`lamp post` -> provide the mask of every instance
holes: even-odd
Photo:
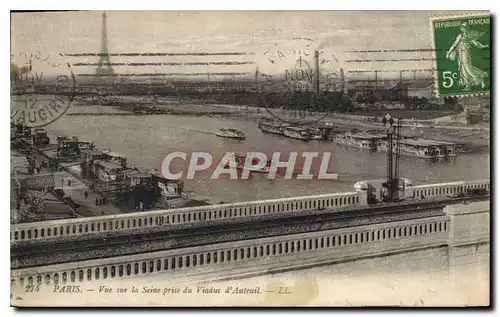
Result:
[[[382,122],[386,128],[387,136],[388,147],[387,156],[387,179],[388,197],[391,202],[393,198],[393,182],[394,184],[393,175],[393,144],[394,124],[394,120],[391,115],[387,113],[382,120]]]

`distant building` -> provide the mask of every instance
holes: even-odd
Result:
[[[292,82],[293,89],[296,91],[312,91],[313,89],[313,85],[308,81],[296,81]]]
[[[433,84],[425,83],[420,83],[416,82],[411,85],[408,85],[407,92],[408,97],[413,97],[424,98],[428,100],[432,99],[434,98],[433,91]]]

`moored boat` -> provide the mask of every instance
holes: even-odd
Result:
[[[260,122],[258,126],[259,129],[264,132],[269,133],[281,135],[284,135],[284,130],[287,125],[287,124],[278,123],[274,122]]]
[[[324,140],[325,138],[324,132],[320,129],[316,128],[311,128],[309,129],[310,137],[313,140]]]
[[[456,157],[455,145],[453,143],[449,142],[433,140],[419,139],[404,139],[399,141],[400,147],[399,152],[401,155],[410,156],[427,159],[446,158]],[[387,152],[388,148],[388,144],[387,140],[384,140],[379,143],[378,150]],[[393,152],[397,152],[396,145],[396,141],[393,141]]]
[[[377,149],[377,141],[381,139],[381,137],[367,134],[359,133],[341,133],[343,134],[338,134],[334,136],[333,141],[335,143],[357,148],[364,150],[372,151]]]
[[[288,137],[307,141],[311,139],[311,135],[309,130],[306,128],[294,126],[286,126],[284,130],[284,135]]]

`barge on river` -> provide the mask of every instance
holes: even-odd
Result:
[[[371,151],[376,151],[378,142],[385,136],[372,135],[365,133],[341,133],[343,134],[338,134],[333,137],[333,142],[339,144],[364,150]]]
[[[293,138],[305,141],[309,141],[311,138],[311,134],[309,130],[309,129],[303,127],[291,126],[287,126],[284,130],[284,136],[291,138]]]
[[[284,135],[284,131],[288,124],[286,124],[275,122],[260,122],[258,126],[258,127],[262,132],[276,134],[280,135]]]
[[[457,156],[455,149],[455,144],[450,142],[432,140],[420,139],[403,139],[399,141],[400,147],[400,154],[403,155],[410,156],[427,159],[444,158],[451,158]],[[380,140],[378,146],[378,150],[388,152],[388,144],[387,140]],[[393,140],[393,150],[396,151],[396,142],[397,141]]]

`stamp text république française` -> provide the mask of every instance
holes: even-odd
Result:
[[[435,28],[441,28],[458,27],[463,22],[459,21],[444,21],[440,22],[436,22],[435,24]],[[478,18],[476,19],[472,18],[474,19],[470,19],[466,22],[470,25],[481,25],[490,24],[490,19],[488,18]]]

